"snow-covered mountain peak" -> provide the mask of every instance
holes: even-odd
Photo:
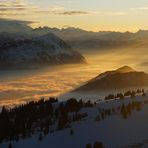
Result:
[[[22,34],[23,35],[15,33],[17,34],[2,33],[0,37],[0,68],[11,67],[20,67],[20,68],[28,66],[28,65],[32,67],[43,64],[43,65],[47,65],[73,63],[84,63],[85,60],[83,56],[81,56],[78,52],[73,50],[62,40],[58,37],[51,33],[41,36],[34,36]]]

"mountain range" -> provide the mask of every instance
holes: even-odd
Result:
[[[75,49],[81,50],[96,49],[103,49],[127,47],[135,45],[139,46],[139,44],[145,46],[147,46],[148,44],[147,40],[148,36],[148,31],[146,30],[140,30],[135,33],[127,32],[121,33],[123,32],[104,31],[95,32],[83,30],[78,28],[71,28],[73,27],[63,29],[44,27],[42,28],[40,27],[33,30],[38,34],[46,34],[47,32],[51,32],[58,36]]]
[[[135,46],[148,46],[148,30],[140,30],[134,33],[130,32],[125,32],[105,31],[97,31],[99,32],[88,31],[78,28],[71,27],[59,29],[60,28],[40,27],[34,29],[29,26],[32,22],[22,21],[8,20],[0,19],[0,33],[2,32],[17,33],[26,34],[32,36],[41,36],[47,34],[52,33],[57,36],[63,40],[74,49],[82,50],[93,49],[103,49],[124,47]]]
[[[68,63],[85,63],[85,58],[78,52],[85,51],[89,51],[93,52],[93,49],[102,50],[113,48],[132,47],[148,47],[148,30],[140,30],[135,33],[127,32],[121,33],[123,32],[101,31],[97,32],[82,30],[84,29],[74,28],[73,27],[58,29],[59,28],[40,27],[35,29],[31,28],[29,24],[33,22],[0,19],[0,67],[26,67],[26,65],[33,67],[41,64],[48,65]]]

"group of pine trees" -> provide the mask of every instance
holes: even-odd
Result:
[[[122,106],[120,108],[120,113],[124,119],[127,119],[129,115],[131,115],[133,111],[136,111],[134,110],[139,111],[142,109],[142,102],[134,101],[131,103],[126,104],[128,105],[122,104]]]
[[[99,108],[99,114],[97,116],[95,120],[98,121],[104,120],[106,117],[120,113],[119,114],[125,119],[127,119],[130,114],[134,111],[137,110],[135,111],[140,111],[142,108],[142,102],[140,101],[136,101],[132,100],[132,102],[127,104],[122,104],[122,105],[115,108],[114,107],[106,109],[102,108],[104,109]],[[115,99],[117,98],[124,99],[126,97],[131,96],[129,97],[133,98],[137,95],[135,94],[141,94],[144,98],[146,95],[145,90],[143,89],[138,89],[135,91],[126,91],[126,92],[122,94],[123,93],[117,93],[116,95],[112,94],[109,94],[109,95],[105,97],[105,100]],[[144,100],[143,104],[148,104],[148,101],[146,100]]]
[[[106,96],[105,97],[106,102],[107,100],[118,99],[116,98],[123,99],[126,97],[130,97],[129,96],[132,98],[133,98],[137,95],[135,94],[141,94],[141,92],[144,97],[146,94],[144,89],[137,89],[136,91],[132,90],[131,92],[131,90],[127,91],[124,93],[110,94]]]
[[[88,107],[92,107],[95,105],[90,101],[84,102],[80,99],[79,101],[74,98],[72,98],[62,103],[58,102],[57,98],[49,98],[48,100],[44,100],[43,98],[38,101],[32,101],[22,105],[12,108],[8,109],[5,107],[3,107],[0,113],[0,143],[4,141],[17,141],[20,139],[26,139],[24,138],[30,137],[35,133],[39,133],[39,135],[38,140],[42,140],[44,136],[46,136],[49,132],[51,133],[55,131],[53,130],[61,130],[65,128],[69,128],[71,127],[71,123],[82,120],[84,118],[88,116],[87,113],[81,113],[79,112],[81,108]],[[132,112],[132,111],[137,110],[137,111],[141,110],[142,104],[141,102],[135,101],[131,101],[133,102],[127,104],[127,105],[123,104],[122,106],[118,106],[117,108],[103,109],[99,109],[99,114],[96,119],[98,121],[102,120],[111,115],[114,114],[120,113],[125,120]],[[118,98],[123,99],[127,96],[131,96],[132,99],[136,94],[142,94],[142,96],[146,96],[144,89],[137,89],[137,91],[128,91],[123,94],[119,93],[115,95],[111,94],[105,97],[106,100],[114,99]],[[91,144],[87,144],[86,147],[89,148],[102,148],[103,146],[102,142],[95,142],[93,146]],[[74,130],[70,130],[70,135],[74,134]],[[53,129],[52,127],[53,125],[57,125],[57,127]],[[8,147],[10,148],[12,147],[11,142]],[[145,99],[144,103],[148,103]]]
[[[78,113],[79,110],[84,107],[93,107],[93,104],[89,101],[85,103],[82,100],[78,101],[75,99],[71,99],[69,100],[64,104],[65,103],[61,103],[59,107],[56,111],[56,115],[60,118],[57,119],[59,119],[58,124],[58,129],[60,130],[68,126],[72,122],[78,121],[88,116],[87,115],[86,113]],[[71,115],[68,114],[71,113],[72,113],[75,112],[75,114]]]
[[[131,115],[133,111],[140,111],[142,108],[142,102],[138,101],[132,101],[132,102],[127,104],[126,106],[126,104],[122,104],[122,105],[115,108],[114,107],[106,109],[100,109],[99,107],[99,113],[96,118],[95,120],[98,121],[104,120],[106,118],[112,115],[120,114],[124,119],[127,119],[129,115]],[[148,102],[144,102],[147,103],[148,103]]]
[[[53,103],[57,102],[57,99],[53,98],[49,98],[51,99],[45,101],[45,100],[42,99],[36,102],[34,101],[32,101],[28,103],[11,109],[6,109],[4,106],[0,114],[0,142],[3,142],[3,140],[10,141],[8,140],[13,141],[13,140],[18,141],[20,137],[21,138],[25,139],[26,137],[30,137],[35,131],[35,130],[38,126],[40,129],[41,130],[45,130],[48,126],[52,124],[52,119],[54,110],[53,109]]]
[[[87,145],[86,143],[86,148],[104,148],[104,146],[102,142],[100,142],[96,141],[93,145],[89,143]]]
[[[70,99],[60,104],[56,98],[50,98],[47,100],[42,99],[38,101],[32,101],[23,105],[18,106],[10,109],[3,107],[1,112],[0,115],[0,142],[7,141],[17,141],[20,139],[24,139],[28,137],[30,137],[35,133],[40,132],[38,140],[42,140],[44,135],[45,137],[49,132],[51,133],[55,130],[60,130],[64,128],[70,127],[70,123],[81,120],[86,117],[87,117],[87,113],[79,113],[79,110],[84,107],[92,107],[93,105],[90,101],[86,102],[84,102],[81,100],[77,101],[76,99]],[[58,126],[54,129],[52,129],[52,125],[56,125],[58,122]]]

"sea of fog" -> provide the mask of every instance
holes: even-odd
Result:
[[[63,95],[64,94],[82,85],[87,81],[103,72],[107,70],[112,70],[120,67],[126,65],[128,65],[138,70],[148,72],[147,65],[148,67],[147,60],[148,58],[147,49],[139,49],[141,50],[133,49],[122,49],[110,50],[112,49],[104,51],[84,53],[82,54],[86,57],[87,63],[82,65],[76,64],[65,65],[45,68],[43,69],[21,70],[6,70],[0,71],[0,106],[12,106],[32,100],[36,100],[42,97],[58,96],[60,99],[64,99]],[[87,94],[87,97],[83,96],[83,99],[87,98],[88,99],[101,99],[103,93],[99,95],[93,94],[93,96]],[[65,95],[64,96],[69,97]]]

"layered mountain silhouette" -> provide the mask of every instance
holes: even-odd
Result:
[[[58,36],[65,41],[72,47],[79,50],[83,49],[87,50],[88,49],[104,49],[124,47],[136,45],[139,46],[148,46],[148,43],[146,39],[148,38],[148,31],[146,30],[140,30],[135,33],[127,32],[121,33],[123,32],[105,31],[101,31],[97,32],[87,31],[82,29],[70,27],[68,28],[59,29],[57,28],[41,27],[34,29],[34,32],[38,34],[46,34],[47,32],[51,32]]]
[[[127,47],[137,46],[140,47],[148,47],[148,39],[147,41],[148,35],[148,31],[146,30],[140,30],[134,33],[128,32],[129,31],[122,33],[123,32],[105,31],[94,32],[92,31],[88,31],[78,28],[71,27],[59,29],[60,28],[41,27],[33,29],[28,25],[32,22],[22,21],[10,20],[0,19],[0,33],[4,32],[13,33],[22,33],[31,36],[42,36],[47,34],[52,33],[60,38],[73,48],[76,49],[80,50],[82,49],[87,51],[91,49],[105,49]]]
[[[148,86],[148,74],[147,74],[143,72],[136,71],[130,67],[128,66],[124,66],[116,70],[110,71],[105,72],[96,77],[89,81],[84,85],[80,87],[73,91],[77,92],[82,91],[82,92],[89,91],[109,90],[119,89],[135,87],[144,87]]]

